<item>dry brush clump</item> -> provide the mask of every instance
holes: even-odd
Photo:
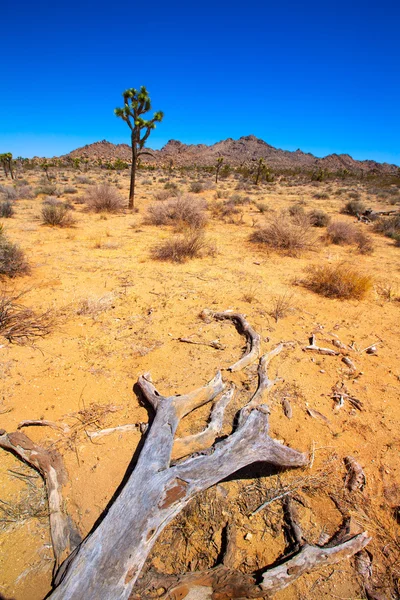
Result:
[[[17,244],[10,241],[6,236],[1,225],[0,227],[0,276],[3,275],[13,278],[19,275],[25,274],[29,272],[29,265],[25,257],[23,250]]]
[[[178,229],[186,228],[195,229],[200,229],[204,228],[207,222],[207,217],[205,211],[206,203],[189,195],[184,196],[180,196],[175,199],[168,202],[153,204],[148,207],[147,214],[144,220],[145,224],[160,226],[174,225]]]
[[[372,287],[373,281],[371,277],[358,271],[357,269],[345,263],[340,263],[332,265],[327,264],[311,266],[308,270],[308,277],[304,283],[306,287],[312,291],[328,298],[345,299],[362,299],[365,295]]]
[[[372,238],[353,224],[343,221],[334,221],[327,227],[326,238],[328,242],[338,245],[356,245],[362,254],[370,254],[373,250],[373,242]]]
[[[362,214],[365,212],[366,208],[365,204],[360,200],[359,201],[358,197],[351,200],[350,200],[344,205],[341,211],[344,214],[348,214],[353,216],[357,216]],[[348,195],[351,196],[351,194]]]
[[[400,214],[385,218],[383,217],[376,221],[374,225],[374,231],[378,233],[382,234],[391,239],[395,241],[396,246],[400,246]]]
[[[71,214],[71,209],[69,205],[54,198],[49,197],[44,201],[41,212],[42,222],[44,225],[64,227],[70,227],[74,225],[75,221]]]
[[[98,212],[104,212],[115,213],[119,212],[123,209],[124,201],[117,189],[108,184],[103,184],[91,187],[85,192],[84,201],[89,211]]]
[[[12,202],[9,200],[4,201],[0,202],[0,218],[11,218],[14,214],[14,210]]]
[[[187,230],[184,234],[170,238],[154,247],[151,252],[152,258],[158,260],[182,263],[189,259],[215,254],[215,248],[206,239],[203,231],[199,230]]]
[[[315,241],[310,222],[307,216],[303,215],[297,215],[292,217],[286,213],[282,213],[272,217],[266,225],[254,231],[250,237],[250,241],[283,253],[289,256],[298,256],[304,251],[309,249],[314,245]]]
[[[54,313],[50,310],[43,313],[37,313],[31,309],[19,303],[20,298],[23,296],[24,292],[17,294],[3,289],[0,293],[0,334],[11,343],[22,345],[33,342],[35,339],[44,337],[50,333],[55,324],[56,318]]]
[[[318,209],[314,209],[316,210],[312,210],[309,214],[309,219],[312,226],[317,227],[326,227],[330,224],[331,218],[325,211]]]

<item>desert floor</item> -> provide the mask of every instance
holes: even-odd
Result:
[[[249,514],[266,499],[291,488],[298,497],[298,511],[306,540],[317,543],[322,532],[332,534],[343,519],[336,504],[343,502],[352,515],[352,529],[371,533],[374,577],[387,598],[395,588],[396,566],[400,553],[399,526],[393,512],[400,503],[400,363],[400,251],[391,240],[373,233],[374,253],[361,255],[354,246],[339,246],[323,242],[324,229],[313,228],[316,244],[297,257],[286,256],[250,243],[248,236],[272,214],[300,202],[306,211],[318,208],[327,211],[333,218],[354,223],[356,218],[339,214],[350,190],[357,190],[368,206],[380,210],[393,207],[371,195],[363,182],[289,183],[284,181],[236,191],[238,181],[232,177],[213,185],[213,175],[194,176],[208,182],[205,190],[195,196],[213,206],[217,189],[222,199],[236,192],[251,198],[232,219],[215,218],[210,211],[206,234],[215,252],[180,264],[153,260],[150,248],[173,234],[172,228],[144,224],[146,209],[169,176],[162,172],[139,172],[136,213],[90,214],[78,200],[91,185],[107,179],[128,198],[129,172],[107,174],[100,170],[83,173],[62,169],[55,182],[59,189],[73,185],[78,193],[60,196],[74,205],[75,226],[66,228],[44,226],[40,218],[43,196],[14,201],[15,217],[2,220],[9,239],[18,243],[25,252],[31,267],[30,274],[2,282],[9,292],[26,292],[19,302],[39,312],[54,310],[54,328],[48,336],[24,347],[2,340],[0,370],[0,426],[10,433],[24,419],[44,419],[73,425],[73,436],[47,427],[26,427],[25,434],[44,445],[54,444],[64,457],[69,479],[64,499],[83,536],[88,533],[121,482],[142,434],[138,430],[91,440],[87,432],[128,423],[147,422],[147,413],[131,389],[138,376],[148,371],[163,394],[184,393],[203,384],[238,359],[243,351],[243,339],[227,321],[206,323],[198,316],[203,309],[241,311],[262,337],[264,352],[283,340],[296,343],[271,363],[271,374],[283,379],[270,393],[272,436],[312,456],[312,466],[278,474],[223,482],[194,501],[184,513],[165,530],[153,549],[151,561],[166,572],[194,570],[212,566],[219,553],[220,532],[228,516],[238,527],[238,566],[250,572],[273,562],[285,548],[280,501],[275,501],[253,518]],[[42,480],[12,455],[0,450],[0,592],[6,599],[40,600],[50,589],[53,560]],[[373,287],[362,301],[323,298],[303,286],[307,266],[345,261],[373,277]],[[365,596],[352,560],[305,576],[276,597],[288,599],[334,598],[355,599]],[[256,366],[240,374],[223,373],[224,378],[235,382],[239,391],[226,415],[224,433],[230,432],[234,414],[256,387]],[[313,332],[319,345],[332,348],[334,336],[354,349],[348,352],[357,369],[352,372],[338,356],[326,356],[302,351]],[[344,457],[351,455],[362,465],[367,480],[363,492],[346,493]],[[362,411],[347,402],[336,411],[331,388],[343,382],[349,394],[362,402]],[[185,419],[179,433],[199,431],[208,420],[206,407]],[[170,179],[186,194],[192,176],[172,175]],[[202,343],[218,339],[224,349],[180,342],[182,336]],[[22,176],[35,188],[43,174],[29,171]],[[289,399],[294,415],[288,420],[282,409],[282,398]],[[273,317],[282,298],[285,304],[282,317]],[[362,351],[375,343],[376,355]],[[256,206],[260,201],[268,207],[263,214]],[[356,225],[371,233],[369,224]]]

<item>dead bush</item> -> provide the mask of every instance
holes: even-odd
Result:
[[[171,238],[154,247],[151,252],[152,257],[157,260],[182,263],[189,259],[213,254],[215,251],[212,247],[206,240],[203,231],[188,231],[185,234]]]
[[[356,239],[357,248],[361,254],[372,254],[374,247],[373,240],[371,236],[362,231],[358,231]]]
[[[384,218],[386,217],[382,217],[374,223],[374,231],[382,234],[392,239],[397,239],[400,235],[400,215],[393,215],[395,216]]]
[[[200,182],[192,182],[189,187],[189,191],[193,193],[201,193],[203,190],[204,192],[204,185]]]
[[[158,226],[173,225],[179,229],[187,227],[194,229],[200,229],[206,226],[207,221],[207,217],[205,213],[205,203],[189,195],[185,195],[164,203],[149,205],[145,219],[145,223]]]
[[[19,301],[23,294],[12,294],[3,289],[0,293],[0,334],[11,343],[22,345],[32,342],[37,338],[44,337],[50,333],[55,321],[55,317],[52,311],[47,311],[41,314],[37,314],[32,310],[20,304]]]
[[[358,270],[345,263],[339,263],[335,265],[327,265],[311,266],[308,270],[308,278],[305,282],[306,287],[312,291],[328,298],[347,299],[362,299],[372,286],[372,278],[359,272]]]
[[[106,212],[115,213],[122,210],[124,202],[123,198],[115,188],[108,184],[102,184],[88,188],[84,197],[85,202],[89,211],[98,212]]]
[[[43,204],[41,212],[42,219],[42,223],[46,225],[64,227],[71,227],[75,222],[71,214],[71,210],[68,205],[53,198],[48,198]]]
[[[10,218],[14,215],[14,211],[12,202],[8,200],[7,200],[3,202],[0,202],[0,217],[3,218]]]
[[[284,253],[290,256],[298,256],[304,251],[311,248],[315,240],[312,233],[310,221],[306,216],[300,215],[292,217],[284,213],[272,217],[267,225],[254,231],[250,237],[250,241]]]

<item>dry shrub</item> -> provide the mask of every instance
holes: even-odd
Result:
[[[42,223],[46,225],[64,227],[71,227],[75,222],[71,214],[71,210],[68,205],[53,198],[50,198],[43,203],[41,213],[42,219]]]
[[[370,254],[373,250],[373,242],[372,237],[366,234],[353,224],[342,221],[335,221],[328,226],[326,236],[328,241],[337,245],[356,245],[362,254]]]
[[[229,200],[225,201],[226,202],[221,201],[215,202],[211,205],[210,209],[212,214],[214,218],[219,218],[226,222],[231,223],[241,223],[243,216],[242,210]]]
[[[38,315],[32,310],[22,305],[18,302],[23,294],[13,294],[6,291],[8,290],[2,290],[0,294],[0,334],[11,343],[15,343],[21,345],[32,342],[34,339],[44,337],[50,333],[55,323],[55,314],[50,310]]]
[[[315,240],[312,231],[309,219],[303,215],[297,215],[293,218],[282,212],[280,215],[273,216],[267,225],[253,232],[250,237],[250,241],[260,244],[281,252],[290,256],[298,256],[304,251],[311,248]]]
[[[207,220],[205,212],[205,203],[189,195],[185,195],[161,204],[153,204],[148,207],[145,223],[158,226],[173,225],[178,228],[187,227],[194,229],[200,229],[206,226]]]
[[[313,266],[308,269],[308,278],[305,283],[306,287],[314,292],[329,298],[348,299],[361,299],[369,291],[372,286],[372,278],[359,272],[354,268],[345,263],[339,263],[335,265],[329,265]]]
[[[0,275],[5,275],[12,278],[29,272],[29,266],[24,253],[18,245],[8,240],[1,229],[0,231]]]
[[[366,207],[364,203],[358,199],[354,199],[347,202],[342,209],[341,213],[348,214],[353,216],[357,216],[364,213],[366,209]],[[348,195],[351,196],[351,194]]]
[[[84,197],[85,202],[89,211],[100,212],[106,212],[115,213],[121,211],[123,207],[124,201],[122,197],[114,187],[108,184],[102,184],[88,188]]]
[[[82,315],[95,317],[101,313],[110,309],[113,305],[115,301],[115,297],[113,293],[109,293],[101,297],[92,297],[82,298],[78,303],[77,309],[76,311],[78,315]]]
[[[7,201],[0,202],[0,217],[3,218],[10,218],[14,215],[14,211],[12,202],[9,200],[5,200]]]
[[[154,199],[158,201],[165,201],[169,199],[173,195],[170,190],[166,189],[162,190],[160,190],[156,191],[153,195]]]
[[[395,216],[384,218],[386,217],[381,217],[374,225],[374,231],[375,231],[397,241],[398,241],[400,234],[400,215],[393,215]]]
[[[212,254],[216,251],[212,247],[206,240],[203,232],[199,231],[191,230],[182,235],[173,237],[154,247],[151,252],[153,258],[157,260],[177,262],[180,263],[184,262],[188,259]]]
[[[204,185],[200,182],[192,182],[189,187],[189,191],[193,193],[201,193],[203,190],[204,192]]]
[[[312,210],[309,214],[309,219],[312,226],[317,227],[327,227],[329,224],[331,220],[330,216],[325,212],[323,210],[315,209],[316,210]]]

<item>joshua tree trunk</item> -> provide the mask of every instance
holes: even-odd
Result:
[[[129,201],[128,208],[133,210],[134,206],[135,184],[136,173],[137,165],[137,154],[136,143],[132,138],[132,158],[131,175],[130,184]]]

